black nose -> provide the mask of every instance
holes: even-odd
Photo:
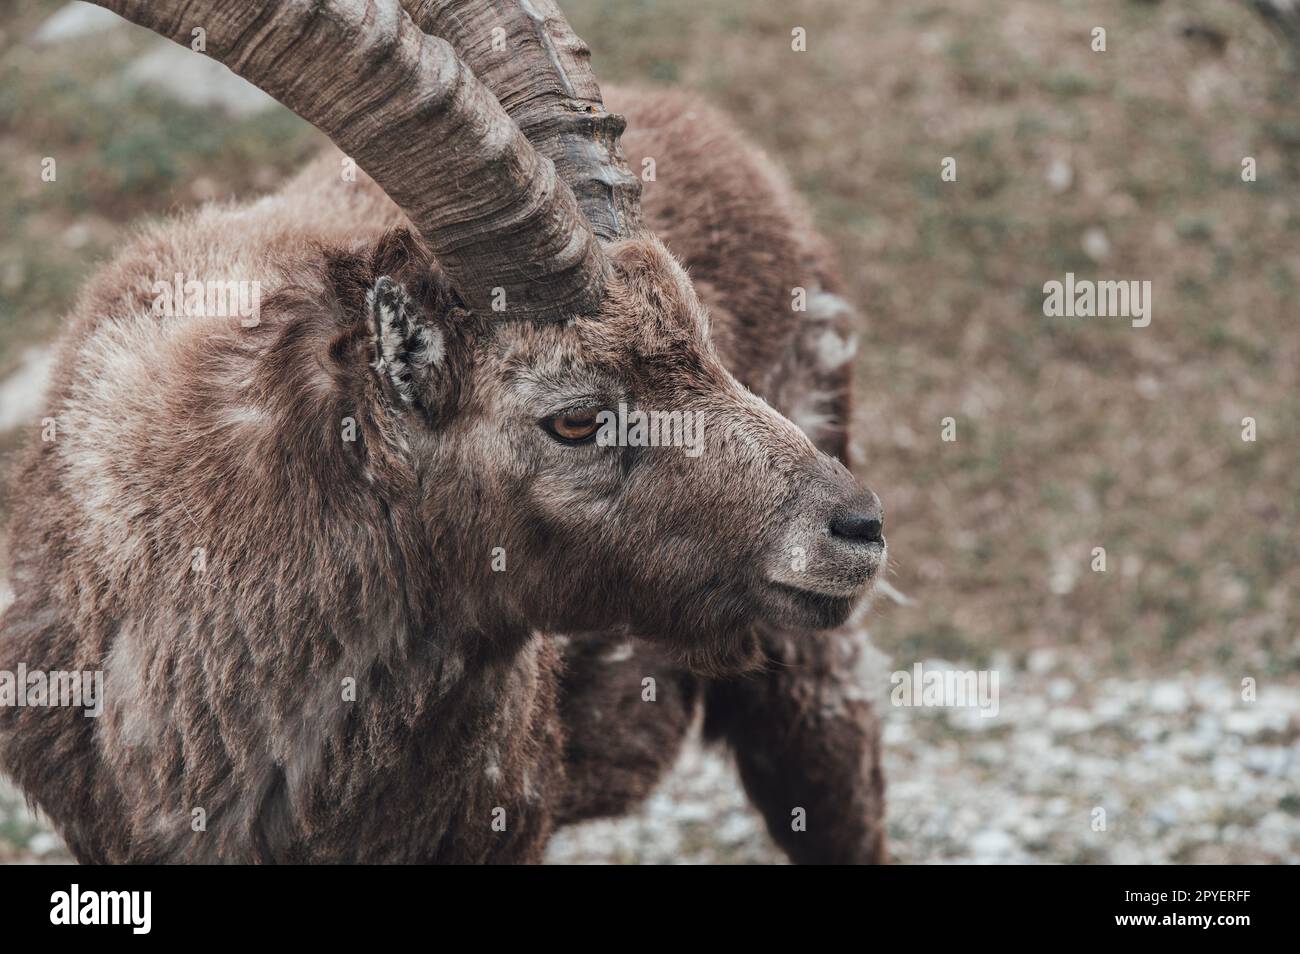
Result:
[[[850,512],[833,517],[829,527],[833,535],[852,542],[880,542],[882,538],[882,521],[879,516],[868,514]]]

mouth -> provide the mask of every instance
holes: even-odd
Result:
[[[771,609],[783,623],[821,629],[833,628],[845,622],[864,590],[859,590],[849,595],[817,591],[770,581],[765,589]]]

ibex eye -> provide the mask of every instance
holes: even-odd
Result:
[[[541,420],[541,426],[556,439],[566,444],[585,444],[594,439],[600,426],[598,418],[599,411],[595,408],[565,412]]]

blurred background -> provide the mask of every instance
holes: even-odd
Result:
[[[891,670],[925,665],[999,671],[1001,699],[996,719],[961,709],[883,707],[891,850],[898,862],[1300,862],[1300,242],[1300,11],[1287,0],[915,0],[906,4],[881,0],[561,0],[575,29],[591,46],[600,82],[683,86],[718,104],[784,167],[839,253],[850,294],[866,315],[857,352],[857,462],[888,508],[893,595],[878,599],[868,624]],[[273,189],[324,142],[317,132],[210,62],[77,2],[9,0],[0,27],[0,478],[38,421],[52,340],[81,283],[135,224],[215,199],[248,198]],[[677,770],[636,816],[563,831],[551,848],[552,861],[780,862],[724,755],[690,746]],[[1152,281],[1152,324],[1043,318],[1043,284],[1065,276]],[[60,841],[0,780],[0,861],[67,861]],[[0,495],[0,518],[24,505],[21,486]],[[42,158],[57,159],[57,183],[41,181]],[[943,157],[957,159],[957,182],[940,180]],[[1256,419],[1257,441],[1242,441],[1242,418]],[[805,28],[807,51],[791,50],[793,28]],[[1093,28],[1106,28],[1106,52],[1093,51]],[[1106,548],[1106,571],[1093,571],[1093,547]],[[1242,181],[1244,158],[1254,158],[1257,181]],[[1242,679],[1255,680],[1256,700],[1243,700]],[[950,416],[958,439],[939,439]]]

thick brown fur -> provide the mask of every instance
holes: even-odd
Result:
[[[106,703],[98,720],[72,708],[0,708],[0,764],[53,820],[80,861],[538,861],[554,824],[625,810],[655,784],[703,704],[707,731],[733,744],[745,784],[777,839],[796,861],[882,860],[878,727],[862,686],[867,649],[839,593],[883,563],[817,537],[816,598],[790,596],[781,554],[836,513],[875,505],[845,472],[852,311],[838,296],[830,259],[781,179],[715,115],[682,96],[610,93],[611,106],[629,115],[628,157],[655,156],[659,181],[645,188],[645,222],[690,271],[691,282],[653,237],[611,247],[615,271],[601,315],[556,326],[506,326],[465,310],[391,203],[369,181],[345,182],[331,153],[276,195],[245,206],[212,207],[147,231],[88,284],[68,324],[48,401],[58,436],[36,441],[21,471],[12,549],[14,602],[0,621],[0,669],[104,670]],[[536,426],[539,405],[571,392],[709,414],[710,452],[693,461],[667,449],[560,448]],[[262,282],[261,321],[251,329],[228,317],[157,317],[150,289],[175,275]],[[806,290],[807,311],[790,309],[794,287]],[[795,810],[807,812],[807,832],[790,827]]]

